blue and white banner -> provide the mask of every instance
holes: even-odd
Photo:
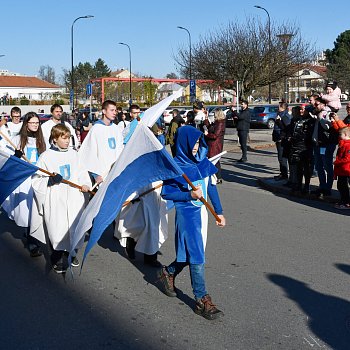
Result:
[[[227,151],[224,151],[210,158],[209,159],[209,160],[213,165],[217,165],[216,164],[221,158],[221,157],[227,153]]]
[[[178,99],[184,93],[182,88],[177,91],[171,95],[167,97],[155,105],[149,108],[143,113],[140,116],[142,123],[149,127],[152,127],[174,99]],[[136,127],[138,122],[135,118],[123,131],[124,139],[124,145],[128,142]]]
[[[86,234],[86,232],[93,226],[87,246],[84,253],[84,259],[108,226],[117,216],[125,200],[134,192],[144,187],[152,182],[174,178],[182,175],[183,173],[170,155],[154,136],[147,126],[140,122],[137,126],[130,140],[126,145],[123,151],[111,170],[106,179],[102,184],[96,194],[89,203],[79,220],[77,227],[71,239],[71,253]]]
[[[35,173],[39,169],[35,165],[31,164],[20,159],[14,156],[8,154],[0,150],[0,204],[2,204],[7,197],[22,183],[29,177]]]

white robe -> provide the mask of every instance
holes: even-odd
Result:
[[[2,133],[10,139],[11,139],[19,135],[20,130],[22,126],[22,122],[16,124],[12,122],[8,122],[8,123],[2,126],[0,130]],[[4,138],[0,142],[0,149],[7,151],[7,148],[10,147],[12,148],[7,142]]]
[[[130,123],[130,121],[124,120],[125,121],[121,121],[117,124],[117,128],[121,130],[122,133],[123,131]]]
[[[51,146],[49,140],[51,134],[51,130],[55,125],[59,125],[60,123],[57,124],[52,121],[52,119],[49,120],[43,123],[41,127],[46,145],[46,150],[50,149]],[[79,143],[79,141],[77,137],[74,129],[68,122],[64,122],[64,125],[69,128],[69,129],[71,133],[70,143],[69,147],[72,148],[78,149]],[[72,139],[72,137],[74,140],[74,145]]]
[[[155,254],[168,237],[168,227],[167,202],[160,197],[161,188],[159,188],[141,197],[139,202],[125,206],[121,211],[116,220],[114,236],[120,240],[120,244],[124,247],[126,246],[126,237],[132,237],[137,243],[135,249],[140,252],[150,255]],[[153,187],[156,186],[162,182],[155,182],[150,185],[131,195],[128,200],[139,197],[137,196],[142,193]]]
[[[86,203],[84,194],[77,189],[63,183],[47,187],[49,175],[39,173],[33,176],[32,184],[35,196],[34,197],[30,234],[41,242],[46,243],[45,230],[52,245],[55,250],[70,250],[70,236],[73,232]],[[91,183],[87,171],[79,165],[77,152],[71,149],[66,152],[62,152],[49,149],[40,156],[37,165],[42,168],[62,175],[64,179],[68,180],[77,184],[91,186]],[[78,248],[82,246],[83,241],[79,244]]]
[[[8,196],[2,204],[3,211],[4,210],[10,219],[15,221],[18,226],[23,227],[29,227],[30,225],[31,214],[33,198],[33,190],[31,184],[31,177],[29,177],[12,192],[9,197]],[[29,159],[31,163],[35,165],[38,159],[38,151],[36,147],[36,138],[28,137],[28,141],[26,146],[23,151],[25,156]],[[18,147],[20,143],[20,136],[15,136],[11,141]],[[8,153],[13,154],[15,150],[7,148]]]
[[[113,123],[108,126],[99,121],[93,125],[83,142],[78,152],[81,163],[92,173],[100,175],[104,178],[107,176],[113,163],[117,160],[123,149],[123,138],[121,130]]]

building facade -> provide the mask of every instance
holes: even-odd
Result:
[[[301,69],[297,71],[294,75],[288,79],[288,84],[289,102],[301,102],[306,100],[312,94],[316,92],[324,92],[325,87],[327,78],[326,75],[326,66],[310,66]]]
[[[8,100],[13,99],[17,99],[25,98],[29,100],[48,100],[58,97],[56,96],[64,93],[64,89],[57,85],[52,84],[42,80],[36,77],[18,76],[10,76],[0,75],[0,97]]]

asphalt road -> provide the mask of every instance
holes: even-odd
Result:
[[[207,287],[214,301],[225,313],[225,317],[212,323],[192,313],[193,301],[188,269],[175,280],[180,293],[178,298],[169,298],[160,292],[155,283],[155,270],[142,265],[142,256],[138,255],[135,263],[128,262],[109,228],[89,256],[80,276],[76,268],[74,277],[54,274],[44,257],[32,259],[23,247],[22,233],[4,214],[0,214],[0,263],[2,275],[0,285],[0,349],[238,349],[350,349],[350,293],[349,212],[337,212],[328,204],[278,196],[257,187],[256,178],[277,174],[277,161],[273,148],[249,153],[249,163],[240,164],[233,161],[240,158],[240,153],[229,153],[223,160],[225,182],[219,188],[228,224],[223,230],[216,227],[210,218],[207,252]],[[174,258],[173,234],[161,249],[160,261],[167,264]],[[170,218],[171,233],[173,233],[173,213]]]

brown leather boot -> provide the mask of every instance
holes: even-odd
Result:
[[[176,297],[177,295],[176,290],[175,292],[174,279],[175,281],[174,275],[169,274],[166,270],[166,268],[164,265],[161,270],[158,273],[159,282],[161,283],[163,293],[170,297]]]
[[[208,294],[198,300],[196,300],[196,305],[194,311],[196,314],[200,315],[209,320],[213,320],[223,316],[224,315],[222,311],[216,308],[216,307],[212,302],[211,298]]]

